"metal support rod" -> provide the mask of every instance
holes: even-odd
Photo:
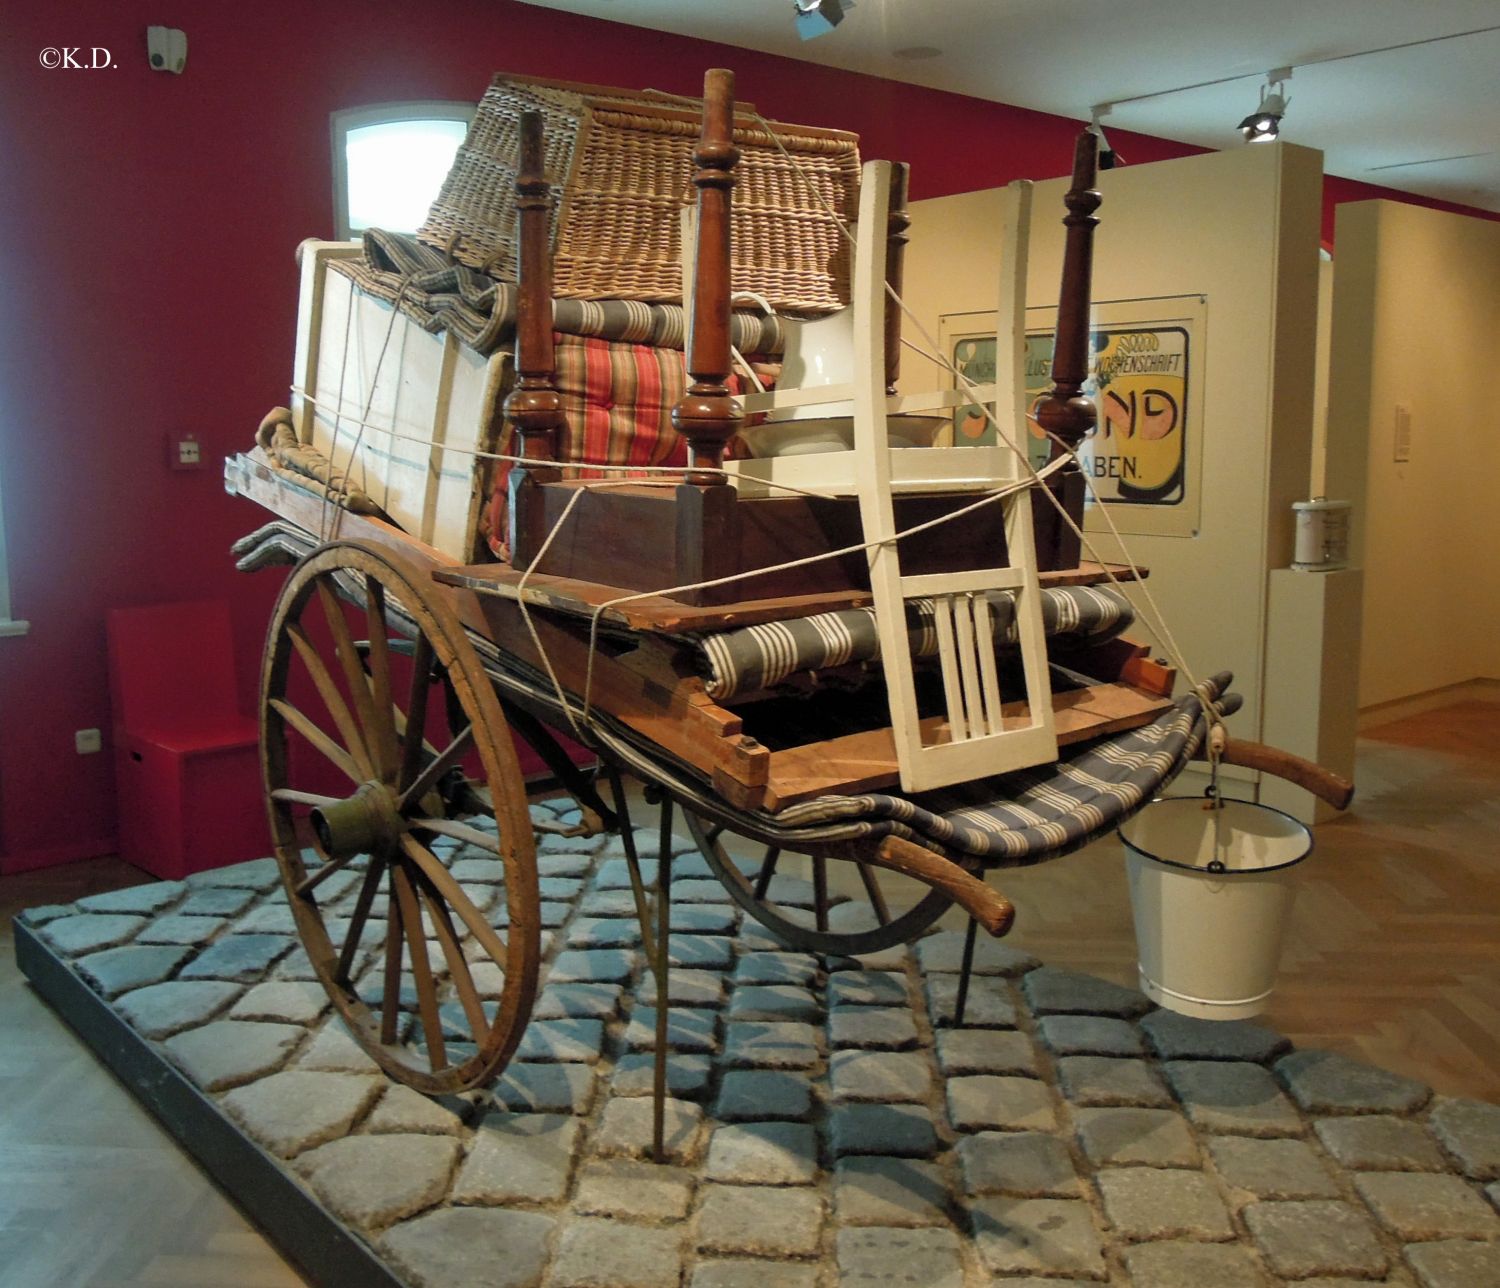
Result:
[[[657,872],[657,915],[654,919],[646,892],[625,792],[617,767],[611,762],[605,762],[620,829],[643,946],[656,978],[657,1013],[654,1064],[653,1105],[653,1160],[659,1164],[665,1161],[664,1125],[666,1034],[668,992],[667,979],[670,877],[670,798],[664,798],[661,841]]]
[[[664,1137],[664,1110],[667,1088],[667,1070],[669,1002],[669,956],[670,920],[672,798],[664,795],[661,806],[657,877],[657,916],[656,951],[653,969],[656,981],[656,1020],[653,1091],[653,1150],[657,1162],[665,1162]]]
[[[649,958],[654,956],[652,936],[652,920],[635,845],[634,830],[619,772],[613,763],[607,763],[607,771],[615,804],[615,811],[630,878],[633,898],[644,945]]]
[[[971,976],[978,924],[976,920],[970,917],[967,928],[955,1003],[954,1020],[954,1028],[963,1026]]]

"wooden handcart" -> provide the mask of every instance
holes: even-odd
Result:
[[[856,957],[918,937],[954,903],[992,935],[1006,933],[1015,910],[984,878],[988,869],[1057,857],[1087,842],[1142,805],[1202,748],[1206,707],[1223,699],[1224,676],[1174,702],[1174,671],[1110,629],[1107,581],[1128,574],[1080,560],[1081,481],[1067,454],[1094,422],[1084,383],[1095,138],[1081,137],[1069,207],[1053,390],[1033,415],[1055,438],[1054,465],[1038,480],[994,449],[890,449],[888,420],[971,400],[967,391],[904,399],[893,393],[900,338],[899,295],[904,170],[865,167],[853,270],[854,372],[843,386],[731,396],[730,198],[738,138],[770,127],[736,119],[729,73],[709,74],[692,177],[697,193],[687,388],[674,414],[692,459],[678,475],[600,477],[558,457],[565,420],[554,380],[550,205],[539,113],[518,117],[518,311],[512,367],[439,348],[442,365],[468,361],[513,430],[510,454],[488,433],[463,444],[429,433],[429,500],[448,487],[445,522],[462,513],[457,547],[403,528],[311,447],[289,414],[268,418],[257,449],[227,462],[227,486],[276,516],[235,547],[242,569],[293,564],[271,622],[261,686],[263,768],[277,856],[303,943],[319,977],[359,1043],[390,1075],[429,1094],[472,1088],[491,1080],[518,1048],[543,965],[536,832],[621,832],[634,905],[658,991],[658,1108],[666,1027],[674,810],[734,900],[790,948]],[[854,449],[725,463],[724,447],[751,408],[776,416],[843,399],[852,407]],[[509,559],[479,559],[483,496],[442,479],[443,451],[463,450],[487,466],[508,454]],[[662,807],[654,899],[645,881],[620,775],[629,772]],[[514,740],[531,744],[578,803],[573,814],[533,816]],[[1230,740],[1221,758],[1288,775],[1341,802],[1348,790],[1312,765]],[[698,113],[598,92],[596,112],[654,113],[677,130]],[[1025,294],[1013,276],[1002,300],[999,353],[1014,350]],[[988,391],[1002,422],[1025,415],[1009,380]],[[399,450],[398,434],[372,422],[373,392],[355,430]],[[486,855],[482,888],[453,859],[459,851]],[[556,734],[587,747],[599,769],[579,769]],[[325,299],[304,291],[302,326],[317,327]],[[299,371],[299,397],[314,403],[314,373]],[[399,318],[399,297],[390,309],[383,355]],[[1011,237],[1025,235],[1018,203]]]

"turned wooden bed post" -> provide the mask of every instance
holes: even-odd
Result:
[[[673,425],[688,442],[691,471],[678,491],[678,567],[686,582],[709,580],[727,573],[736,495],[721,473],[725,443],[742,425],[743,416],[727,385],[730,371],[730,219],[733,170],[740,154],[733,141],[734,73],[726,69],[711,69],[705,76],[703,126],[694,154],[697,195],[696,245],[691,322],[686,359],[690,385],[673,411]]]
[[[1101,196],[1096,187],[1098,137],[1086,129],[1077,138],[1070,191],[1064,197],[1069,214],[1062,221],[1067,228],[1052,366],[1053,387],[1036,406],[1036,418],[1042,427],[1062,442],[1053,441],[1049,458],[1054,460],[1076,446],[1096,424],[1096,404],[1080,392],[1089,372],[1093,238]],[[1045,517],[1039,507],[1037,539],[1039,565],[1044,570],[1077,565],[1081,553],[1079,538],[1062,523],[1052,506],[1044,503]],[[1077,526],[1083,526],[1084,479],[1074,465],[1055,474],[1049,487]]]
[[[543,155],[543,118],[540,112],[522,112],[520,119],[520,158],[516,182],[519,240],[517,262],[516,383],[504,401],[504,412],[520,439],[516,454],[536,463],[515,467],[509,479],[510,537],[514,558],[518,561],[532,559],[544,533],[523,530],[523,516],[540,522],[541,507],[517,502],[524,491],[561,477],[557,465],[560,433],[566,423],[560,396],[555,387],[550,240],[549,235],[550,187],[545,177]]]
[[[694,154],[697,203],[695,276],[686,367],[693,380],[673,412],[673,424],[688,441],[692,469],[686,481],[699,487],[722,483],[722,475],[710,472],[721,468],[724,444],[739,428],[742,418],[727,385],[730,368],[730,216],[733,169],[740,154],[733,142],[734,74],[727,69],[711,69],[705,76],[703,128]]]

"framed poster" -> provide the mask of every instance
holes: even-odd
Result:
[[[1199,527],[1203,404],[1201,371],[1194,368],[1203,354],[1206,301],[1199,295],[1099,303],[1091,310],[1091,365],[1083,392],[1096,403],[1097,422],[1078,449],[1078,462],[1088,481],[1086,527],[1108,531],[1096,508],[1104,504],[1121,533],[1192,537]],[[939,343],[952,366],[977,385],[995,379],[995,314],[970,313],[943,316]],[[1027,347],[1024,368],[1027,407],[1032,409],[1049,388],[1056,308],[1027,309]],[[995,444],[997,431],[982,408],[962,405],[954,411],[951,440],[954,445]],[[1028,413],[1026,425],[1027,454],[1035,469],[1047,461],[1051,444]]]

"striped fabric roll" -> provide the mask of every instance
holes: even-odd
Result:
[[[774,687],[796,673],[879,659],[880,647],[873,608],[856,608],[743,628],[702,637],[698,641],[706,666],[706,689],[718,702]],[[1127,629],[1133,620],[1133,608],[1123,595],[1108,587],[1073,587],[1043,588],[1041,602],[1044,630],[1048,636],[1073,635],[1105,641]],[[915,657],[932,657],[939,652],[934,603],[920,597],[906,603],[907,629]],[[1013,647],[1017,640],[1013,592],[990,593],[997,646]]]
[[[1056,764],[977,781],[912,798],[881,794],[846,797],[827,796],[787,808],[776,815],[777,824],[790,828],[853,822],[859,836],[896,835],[941,846],[946,852],[975,856],[990,866],[1023,866],[1067,854],[1110,830],[1150,801],[1188,764],[1206,732],[1201,702],[1190,693],[1150,725],[1067,748]],[[1226,717],[1241,706],[1239,696],[1225,693],[1233,677],[1226,671],[1207,681],[1216,708]]]

